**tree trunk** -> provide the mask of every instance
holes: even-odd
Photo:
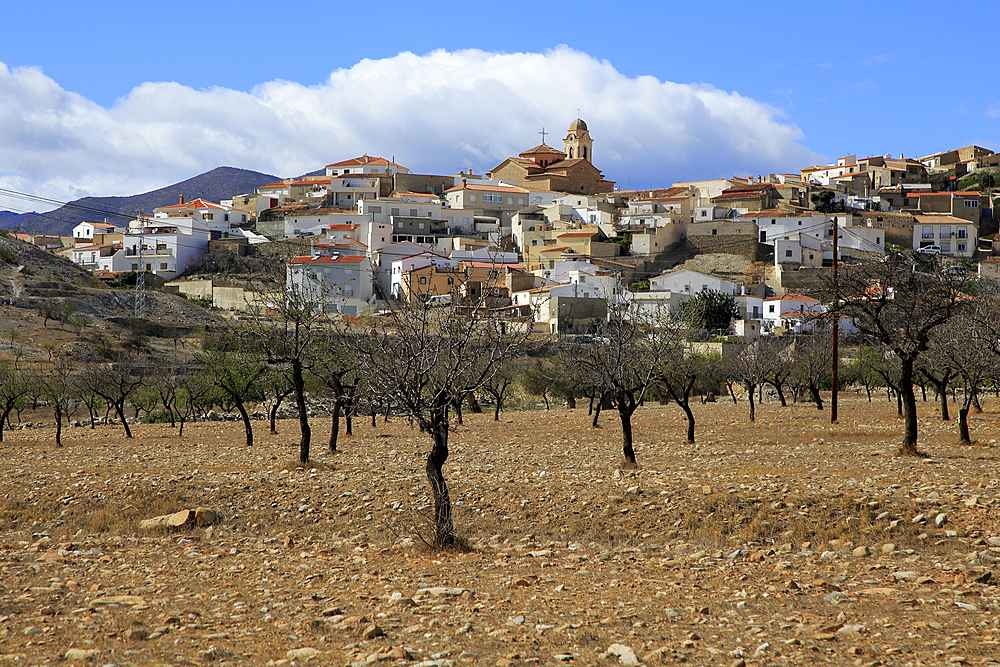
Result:
[[[179,430],[178,437],[183,437],[183,431],[186,419],[184,415],[180,413],[179,420]]]
[[[942,421],[949,421],[950,419],[948,404],[947,384],[947,380],[943,380],[937,388],[939,393],[941,414]]]
[[[901,359],[901,372],[900,381],[897,391],[898,400],[902,408],[904,423],[904,436],[897,453],[903,456],[915,456],[919,455],[917,444],[918,427],[917,418],[916,399],[913,386],[913,360]]]
[[[451,505],[446,481],[443,476],[442,468],[448,457],[448,440],[449,428],[447,411],[449,406],[446,402],[443,406],[436,406],[431,417],[431,429],[433,440],[433,446],[426,459],[426,473],[434,499],[434,520],[435,527],[434,545],[441,547],[447,547],[455,543],[455,534],[451,511]]]
[[[341,401],[339,399],[335,401],[332,413],[331,430],[329,440],[329,450],[334,453],[337,452],[337,446],[340,424]]]
[[[495,402],[494,417],[494,421],[499,421],[500,411],[501,407],[499,398],[497,398]]]
[[[252,423],[241,398],[233,395],[236,407],[241,416],[245,428],[246,442],[247,447],[250,448],[253,446],[253,436]]]
[[[475,392],[469,392],[466,396],[469,409],[470,413],[477,414],[482,413],[482,409],[474,393]]]
[[[604,400],[604,396],[602,395],[596,400],[596,408],[594,409],[592,423],[592,428],[600,428],[598,423],[600,414],[603,407]]]
[[[689,404],[689,401],[686,397],[683,402],[677,402],[683,410],[687,419],[687,443],[695,443],[695,418]]]
[[[576,397],[570,393],[566,398],[567,406],[568,409],[574,409],[577,407],[576,402]]]
[[[975,409],[976,413],[980,413],[983,411],[980,403],[979,396],[979,390],[975,386],[972,390],[972,407]]]
[[[278,410],[283,399],[283,397],[277,397],[269,412],[269,419],[270,431],[273,435],[277,433],[276,428],[276,414]]]
[[[344,400],[344,404],[343,408],[345,425],[345,435],[349,436],[353,436],[353,422],[352,418],[354,409],[354,397],[353,399],[354,388],[348,390],[347,395]]]
[[[824,408],[823,403],[818,387],[814,385],[809,385],[809,391],[813,401],[815,403],[818,410],[823,410]]]
[[[959,409],[959,422],[960,444],[966,445],[970,445],[972,444],[968,421],[969,407],[966,405]]]
[[[755,411],[754,396],[753,396],[755,388],[754,385],[747,383],[746,386],[748,395],[749,407],[749,420],[753,423],[755,420]]]
[[[61,439],[62,425],[62,413],[61,406],[57,400],[54,407],[54,414],[56,421],[56,430],[55,441],[57,446],[61,447],[62,445]]]
[[[636,465],[636,458],[633,446],[633,438],[631,420],[631,416],[635,409],[628,397],[624,395],[620,395],[617,401],[619,414],[622,426],[623,455],[626,461],[632,465]]]
[[[116,413],[120,418],[126,434],[126,439],[132,439],[133,436],[126,418],[124,411],[124,401],[120,404],[115,404]]]
[[[781,383],[776,382],[773,386],[774,386],[778,395],[780,403],[782,407],[787,407],[787,403],[782,387]]]
[[[297,359],[293,359],[291,363],[292,371],[292,378],[296,402],[298,410],[301,434],[299,460],[304,464],[309,461],[311,434],[304,394],[304,381],[301,361]]]

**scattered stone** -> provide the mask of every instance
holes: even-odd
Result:
[[[100,654],[98,649],[90,649],[72,648],[66,651],[64,658],[68,661],[90,661]]]
[[[307,661],[321,654],[321,651],[312,647],[303,647],[301,648],[291,649],[286,652],[286,658],[289,660],[300,660]]]
[[[881,548],[882,553],[888,555],[893,554],[896,550],[896,545],[893,543],[885,543]]]
[[[936,527],[940,528],[947,522],[948,518],[946,513],[939,513],[935,518],[934,522]]]
[[[633,649],[627,646],[619,644],[613,644],[607,649],[606,653],[617,656],[622,664],[628,667],[637,667],[640,663]]]
[[[870,555],[870,549],[864,545],[853,549],[852,554],[857,557],[866,557]]]
[[[919,577],[918,573],[911,571],[898,571],[892,573],[892,577],[898,581],[914,581]]]

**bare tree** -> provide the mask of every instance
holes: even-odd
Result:
[[[144,368],[128,355],[122,354],[114,361],[99,363],[90,363],[81,376],[81,383],[85,390],[102,397],[115,411],[125,431],[126,437],[130,440],[133,436],[125,414],[125,406],[137,390],[145,384]]]
[[[317,343],[329,326],[328,310],[331,306],[332,295],[327,291],[309,286],[302,287],[291,281],[283,293],[266,306],[258,301],[251,309],[252,316],[247,324],[247,331],[265,353],[268,364],[285,366],[289,369],[300,425],[300,438],[299,459],[303,464],[309,461],[311,434],[305,398],[305,374],[315,362],[318,350]]]
[[[207,340],[203,345],[203,350],[195,354],[195,359],[202,369],[207,383],[215,386],[227,397],[231,400],[239,412],[244,424],[247,447],[253,446],[253,427],[245,403],[260,395],[260,381],[267,369],[266,360],[255,347],[251,345],[237,333],[214,340]]]
[[[432,438],[432,446],[426,458],[425,471],[434,500],[434,545],[451,546],[456,538],[447,483],[441,471],[449,455],[450,407],[469,393],[480,388],[496,374],[505,361],[518,355],[525,344],[530,329],[525,322],[508,322],[480,305],[431,307],[419,302],[411,305],[394,304],[384,319],[346,338],[361,364],[367,394],[383,397],[417,423]]]
[[[727,365],[729,377],[743,386],[746,391],[749,405],[749,418],[751,422],[755,421],[755,401],[754,397],[758,389],[765,381],[769,365],[769,356],[759,343],[761,339],[745,341],[729,358]]]
[[[646,391],[657,378],[661,361],[678,342],[680,327],[663,312],[651,313],[634,304],[622,303],[609,308],[610,314],[609,320],[601,325],[597,334],[585,342],[574,342],[568,352],[574,362],[573,368],[583,381],[594,382],[602,397],[607,397],[617,409],[622,427],[622,449],[625,460],[631,465],[637,464],[633,443],[632,418]]]
[[[45,400],[52,409],[56,424],[55,442],[57,446],[62,447],[62,422],[64,415],[68,416],[71,410],[70,406],[74,396],[77,392],[77,379],[70,364],[61,358],[38,375],[38,381],[42,389]]]
[[[690,398],[705,370],[714,361],[705,355],[687,350],[683,345],[675,345],[663,358],[658,370],[657,383],[684,412],[687,422],[687,440],[690,444],[695,442],[695,417],[690,405]]]
[[[824,406],[820,393],[820,385],[831,377],[830,369],[831,365],[831,347],[832,331],[829,326],[818,327],[812,334],[797,335],[794,340],[792,350],[792,375],[791,380],[796,387],[803,388],[809,392],[810,398],[818,410],[823,410]]]
[[[900,376],[897,388],[904,418],[904,432],[898,451],[900,455],[917,455],[918,426],[915,395],[913,386],[916,362],[927,349],[933,333],[966,308],[968,304],[964,291],[966,280],[964,274],[946,271],[930,258],[899,256],[889,260],[844,267],[838,285],[828,284],[823,295],[826,301],[837,303],[840,314],[851,318],[862,335],[881,345],[898,359]]]
[[[5,425],[9,420],[10,414],[20,402],[25,400],[29,393],[32,380],[30,373],[19,364],[4,360],[0,360],[0,442],[3,442],[3,433]]]

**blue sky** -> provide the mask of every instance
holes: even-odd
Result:
[[[85,195],[129,194],[170,184],[223,164],[290,176],[365,152],[391,157],[420,172],[453,173],[461,166],[486,171],[504,157],[537,144],[543,125],[556,146],[579,109],[594,137],[595,164],[621,186],[652,187],[679,180],[788,171],[850,153],[920,156],[973,143],[1000,151],[1000,95],[989,82],[993,61],[988,44],[998,22],[994,4],[974,0],[956,8],[941,2],[737,3],[620,2],[380,3],[285,4],[256,2],[56,2],[18,3],[5,8],[6,30],[0,45],[0,186],[65,200]],[[0,209],[18,206],[0,198]]]

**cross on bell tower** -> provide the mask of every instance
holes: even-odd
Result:
[[[542,142],[540,143],[544,144],[545,142],[545,136],[548,134],[543,127],[542,131],[539,132],[540,136],[541,134]]]

